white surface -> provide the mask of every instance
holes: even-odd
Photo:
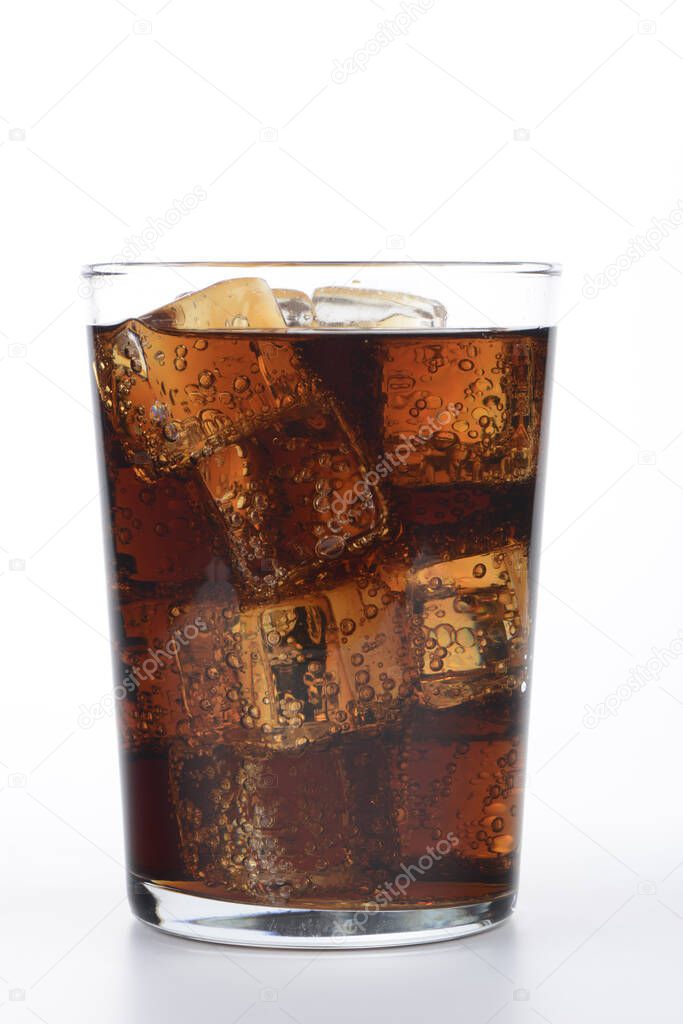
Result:
[[[437,2],[341,85],[330,76],[401,9],[387,0],[219,5],[203,0],[64,0],[5,5],[0,43],[1,280],[0,389],[5,467],[0,537],[4,680],[0,725],[3,925],[0,958],[0,1022],[284,1021],[349,1020],[414,1021],[445,1014],[470,1022],[674,1019],[680,1012],[679,981],[683,918],[680,740],[683,718],[682,660],[675,659],[591,730],[582,720],[683,627],[680,590],[683,487],[681,289],[683,230],[676,231],[592,299],[581,295],[585,275],[597,275],[679,202],[683,161],[679,108],[683,73],[683,2],[614,0]],[[514,922],[476,940],[390,953],[308,955],[223,950],[165,938],[133,923],[122,899],[120,812],[112,721],[78,728],[78,708],[109,691],[110,670],[90,392],[76,270],[81,262],[112,257],[197,185],[208,193],[197,209],[163,232],[142,258],[559,258],[566,268],[552,429],[521,900]]]

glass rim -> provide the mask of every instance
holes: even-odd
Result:
[[[343,268],[358,267],[413,268],[418,267],[451,268],[466,272],[483,273],[505,273],[551,277],[561,276],[562,265],[555,262],[507,261],[378,260],[304,261],[290,261],[121,261],[86,264],[81,267],[81,276],[85,278],[104,276],[119,276],[135,270],[174,268],[222,268],[230,269],[245,268],[313,268],[338,267]]]

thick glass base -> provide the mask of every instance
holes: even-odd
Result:
[[[514,909],[516,892],[500,895],[489,901],[450,907],[361,911],[256,906],[207,898],[170,889],[129,875],[129,897],[133,911],[139,919],[168,933],[197,940],[240,945],[293,948],[338,949],[371,948],[430,943],[461,937],[488,929],[504,921]]]

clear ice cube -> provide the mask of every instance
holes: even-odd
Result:
[[[313,320],[313,311],[311,299],[304,292],[286,289],[274,289],[273,294],[277,301],[281,313],[287,327],[299,327],[305,329],[311,327]]]
[[[522,545],[511,545],[496,551],[433,564],[415,572],[410,582],[409,591],[416,626],[415,637],[417,655],[421,663],[420,700],[427,706],[433,708],[452,707],[491,693],[516,690],[525,682],[528,638],[527,557]]]
[[[253,431],[248,439],[225,447],[202,460],[199,471],[207,489],[222,516],[230,549],[241,583],[250,599],[270,600],[281,588],[369,547],[381,534],[386,522],[386,506],[378,489],[368,485],[351,515],[340,521],[335,514],[335,496],[364,482],[365,460],[334,402],[319,393],[315,404],[293,410],[273,424]]]
[[[427,343],[385,338],[381,341],[382,385],[385,406],[384,421],[384,449],[397,455],[401,464],[391,479],[395,485],[413,487],[450,484],[456,481],[480,482],[525,479],[535,471],[539,426],[535,404],[530,402],[530,385],[535,354],[532,340],[483,340],[479,338],[443,341],[434,338]]]
[[[313,311],[315,326],[319,328],[345,328],[401,330],[445,327],[447,313],[445,307],[437,301],[407,294],[353,287],[324,287],[313,292]]]
[[[350,764],[348,746],[329,743],[308,749],[304,758],[289,750],[253,749],[243,746],[174,741],[169,752],[169,784],[171,803],[177,824],[181,857],[188,879],[231,892],[242,902],[245,892],[260,903],[281,906],[345,891],[354,898],[384,880],[398,852],[392,832],[391,788],[383,752],[372,738],[358,737],[353,754],[356,763]],[[359,793],[355,781],[361,757],[364,765],[363,791]]]
[[[140,321],[130,320],[112,336],[99,337],[94,368],[102,401],[131,462],[152,477],[154,473],[174,470],[200,455],[204,448],[212,449],[249,434],[260,424],[269,422],[286,409],[309,401],[316,386],[313,375],[304,368],[288,338],[277,339],[237,337],[226,334],[177,335],[154,330]]]
[[[401,707],[412,697],[419,669],[413,651],[403,592],[394,591],[381,576],[370,574],[360,580],[344,583],[321,594],[309,594],[241,613],[244,664],[251,666],[244,691],[249,707],[242,725],[260,733],[260,741],[275,749],[303,746],[322,738],[390,724],[399,718]]]
[[[179,584],[203,578],[210,556],[200,506],[200,485],[192,478],[180,479],[168,475],[152,483],[142,481],[132,466],[120,465],[112,475],[112,531],[115,554],[119,576],[129,582]]]
[[[175,735],[184,713],[179,678],[174,655],[167,651],[167,646],[172,639],[173,601],[158,599],[123,601],[120,606],[120,626],[122,633],[122,645],[115,640],[120,659],[120,675],[115,681],[114,695],[117,699],[119,718],[124,746],[133,749],[155,741],[163,741]]]
[[[239,726],[244,706],[240,622],[236,596],[231,587],[217,588],[203,587],[199,597],[172,608],[173,630],[173,653],[179,678],[182,707],[187,718],[178,732],[195,737],[221,734],[224,729]]]
[[[478,709],[460,706],[454,716],[447,713],[415,716],[402,733],[399,748],[394,753],[393,777],[399,780],[397,796],[401,857],[405,863],[417,863],[424,850],[438,838],[443,838],[444,822],[450,823],[454,840],[450,852],[435,868],[443,881],[450,881],[456,872],[466,871],[469,861],[480,873],[485,862],[500,862],[514,854],[520,836],[519,817],[522,799],[524,747],[517,736],[510,736],[500,718],[491,720]]]
[[[285,322],[273,293],[265,281],[257,278],[239,278],[219,282],[203,290],[182,295],[170,303],[146,315],[143,319],[148,325],[160,330],[206,331],[232,329],[283,329]]]

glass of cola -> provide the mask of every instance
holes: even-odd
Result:
[[[559,272],[552,264],[367,263],[363,264],[115,264],[86,267],[83,287],[91,301],[90,337],[99,424],[116,700],[121,752],[130,901],[136,916],[171,933],[213,941],[299,947],[363,947],[434,941],[479,931],[508,917],[515,903],[519,862],[537,556],[554,302]]]

